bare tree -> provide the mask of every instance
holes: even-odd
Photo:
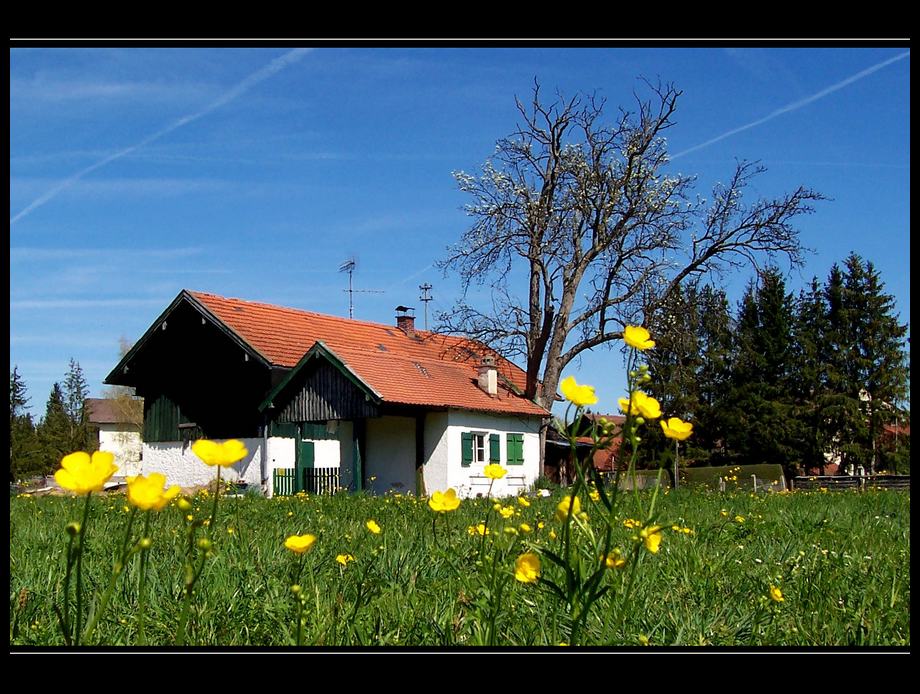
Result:
[[[621,110],[611,124],[604,121],[604,101],[581,95],[544,104],[537,84],[530,105],[516,101],[521,120],[513,134],[501,140],[478,176],[455,172],[459,187],[475,199],[465,209],[474,222],[439,267],[459,271],[466,292],[452,313],[439,315],[441,331],[467,334],[487,343],[510,357],[526,360],[526,395],[547,408],[551,407],[563,369],[580,353],[620,338],[625,324],[641,324],[681,286],[691,284],[701,277],[782,254],[793,265],[801,265],[803,249],[791,221],[824,196],[803,187],[781,197],[744,204],[743,193],[762,167],[748,162],[740,162],[726,185],[716,185],[711,200],[691,199],[694,178],[666,172],[669,161],[664,133],[670,126],[680,92],[671,85],[647,84],[650,98],[636,97],[636,110]],[[466,293],[473,285],[491,285],[492,307],[478,309],[466,303]]]

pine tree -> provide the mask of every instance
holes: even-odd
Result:
[[[48,474],[58,467],[63,456],[76,450],[71,447],[71,422],[66,411],[64,393],[59,383],[55,383],[49,395],[44,416],[38,427],[38,435],[41,451],[42,462],[41,466],[43,474]]]
[[[86,399],[89,393],[89,388],[79,363],[71,358],[63,389],[63,405],[69,424],[68,448],[72,451],[83,450],[91,450],[95,448],[93,431],[89,424],[85,404]]]
[[[706,286],[700,294],[700,333],[698,342],[701,350],[700,367],[697,377],[698,407],[694,420],[694,433],[691,454],[700,459],[707,458],[712,465],[726,464],[726,421],[731,383],[730,379],[732,359],[732,319],[727,298],[724,290],[717,290]]]
[[[768,268],[759,275],[759,287],[749,284],[741,303],[736,321],[731,382],[730,407],[726,417],[726,442],[737,463],[781,463],[788,472],[793,472],[800,456],[795,447],[797,424],[792,407],[793,399],[790,393],[792,380],[791,361],[793,307],[791,294],[786,294],[783,276],[774,268]]]
[[[899,403],[907,394],[908,373],[904,341],[908,327],[899,323],[894,311],[894,298],[884,292],[884,285],[873,265],[852,252],[846,259],[844,272],[835,265],[828,283],[830,311],[833,378],[833,390],[847,402],[846,421],[840,436],[846,440],[844,451],[849,460],[863,465],[872,473],[879,467],[878,443],[884,424],[894,421]]]
[[[26,409],[30,399],[27,395],[26,383],[18,373],[19,368],[15,367],[10,376],[10,482],[33,475],[41,473],[41,454],[39,449],[37,436],[31,414]]]

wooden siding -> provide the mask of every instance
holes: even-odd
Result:
[[[319,362],[316,367],[304,369],[304,375],[294,379],[282,395],[285,403],[274,418],[276,422],[312,422],[334,420],[351,420],[379,416],[378,408],[372,403],[367,401],[365,394],[332,365],[327,362]]]
[[[178,405],[165,395],[161,394],[151,399],[145,399],[144,408],[144,440],[148,442],[192,441],[205,436],[204,432],[183,413]]]

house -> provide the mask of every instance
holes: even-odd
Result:
[[[119,468],[119,475],[136,475],[140,473],[142,449],[141,424],[138,420],[138,415],[143,403],[129,398],[107,399],[87,398],[85,404],[88,422],[98,431],[98,450],[114,453],[114,462]]]
[[[392,325],[372,323],[183,289],[106,378],[106,383],[133,387],[144,400],[143,472],[163,471],[170,483],[186,486],[206,483],[216,474],[193,456],[189,444],[197,438],[243,439],[250,454],[222,476],[262,487],[268,494],[337,489],[422,493],[454,487],[464,497],[486,493],[491,481],[482,474],[484,466],[495,461],[510,471],[491,488],[494,495],[512,494],[536,481],[539,467],[540,425],[550,413],[522,395],[526,375],[521,369],[478,342],[414,329],[414,317],[403,311]]]
[[[623,436],[619,433],[625,421],[625,415],[600,414],[585,412],[577,426],[579,432],[585,432],[598,421],[603,420],[613,425],[616,435],[607,446],[599,448],[593,452],[593,465],[601,474],[612,475],[615,471]],[[561,478],[564,474],[570,482],[573,474],[568,465],[571,455],[571,443],[559,432],[552,428],[547,431],[544,467],[544,474],[550,479],[558,483],[562,482]],[[576,446],[582,461],[593,446],[593,440],[591,436],[578,436],[576,440]]]

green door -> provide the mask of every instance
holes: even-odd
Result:
[[[315,453],[313,441],[298,440],[295,463],[296,472],[295,487],[295,492],[305,491],[309,491],[306,478],[309,473],[306,471],[314,469]]]

